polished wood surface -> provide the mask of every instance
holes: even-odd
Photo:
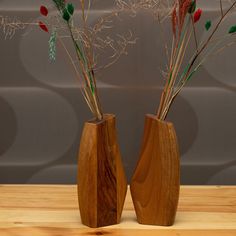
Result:
[[[0,235],[3,236],[88,236],[98,235],[131,236],[228,236],[236,236],[236,186],[182,186],[180,190],[180,199],[175,224],[170,227],[166,227],[142,225],[137,223],[129,190],[126,199],[122,219],[120,224],[96,229],[92,229],[82,225],[78,209],[77,190],[77,186],[57,186],[53,185],[47,186],[40,185],[36,186],[30,185],[14,185],[10,186],[4,185],[0,185]]]
[[[121,157],[117,140],[116,134],[115,119],[115,115],[105,115],[103,121],[94,121],[86,122],[82,134],[79,153],[78,170],[78,188],[81,194],[78,195],[80,211],[82,222],[84,224],[91,227],[100,227],[119,223],[127,190],[127,182],[121,160]]]
[[[131,191],[138,222],[142,224],[165,226],[171,226],[174,222],[179,198],[180,178],[180,165],[179,152],[177,140],[174,127],[172,123],[164,122],[157,119],[156,116],[150,115],[146,115],[143,140],[139,161],[133,175],[131,183]]]

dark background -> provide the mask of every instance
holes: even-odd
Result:
[[[50,63],[48,57],[48,43],[49,35],[35,27],[26,29],[15,34],[14,38],[5,40],[1,31],[0,44],[0,172],[0,183],[76,183],[77,154],[83,123],[92,117],[80,92],[79,86],[63,51],[58,47],[56,63]],[[236,109],[235,46],[231,46],[217,57],[212,57],[198,72],[179,96],[171,110],[168,120],[174,123],[179,140],[181,152],[181,169],[182,184],[236,184],[236,133],[235,127]],[[97,74],[99,91],[104,112],[116,114],[119,140],[124,164],[128,178],[132,175],[138,156],[143,129],[145,113],[156,113],[164,80],[161,76],[160,69],[165,67],[165,55],[161,49],[162,45],[160,34],[160,28],[150,12],[142,11],[134,18],[127,16],[122,20],[114,22],[114,26],[111,30],[111,34],[115,35],[119,32],[133,31],[138,39],[136,45],[130,46],[127,56],[123,56],[117,63]],[[0,15],[16,16],[23,20],[36,20],[40,15],[38,11],[41,4],[48,5],[49,1],[15,0],[0,0]],[[204,22],[209,19],[217,20],[218,6],[215,0],[210,1],[198,1],[204,12],[198,26],[199,40],[205,37],[204,32]],[[113,1],[97,0],[91,13],[90,19],[92,24],[111,7]],[[224,23],[219,33],[223,34],[228,31],[228,26],[235,24],[235,14]],[[168,21],[163,25],[167,42],[171,41],[170,25]]]

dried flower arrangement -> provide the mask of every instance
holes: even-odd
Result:
[[[159,108],[156,115],[147,114],[145,118],[145,123],[143,137],[139,159],[135,168],[130,185],[130,189],[138,222],[141,224],[164,226],[170,226],[174,224],[179,200],[180,186],[180,155],[177,137],[174,126],[171,122],[165,121],[169,110],[176,97],[201,66],[213,52],[221,50],[222,43],[224,49],[228,44],[227,39],[231,40],[236,31],[236,26],[231,26],[223,37],[218,38],[216,34],[224,19],[226,18],[236,5],[236,1],[230,1],[227,10],[223,5],[222,0],[219,1],[219,6],[220,18],[214,23],[208,19],[203,28],[207,36],[200,41],[197,36],[198,36],[199,21],[204,13],[202,9],[197,8],[197,0],[173,0],[169,14],[171,21],[173,38],[171,52],[165,40],[164,50],[168,57],[167,73],[165,73],[165,85],[161,97]],[[188,62],[189,54],[194,49],[193,55],[190,55],[190,59]],[[160,25],[162,34],[165,29]],[[159,17],[158,17],[159,24],[161,22]],[[166,9],[166,13],[170,9]],[[186,65],[184,61],[188,61]],[[192,44],[194,45],[192,50]]]
[[[236,6],[236,1],[228,1],[230,5],[227,10],[223,10],[223,5],[222,0],[219,0],[219,11],[220,17],[214,26],[211,20],[205,21],[205,30],[208,34],[208,37],[199,42],[196,28],[199,21],[204,13],[202,9],[197,8],[197,0],[174,0],[171,10],[171,14],[172,32],[173,36],[172,45],[167,67],[166,80],[157,114],[157,118],[161,120],[165,120],[172,104],[177,96],[188,82],[211,54],[216,50],[218,46],[225,42],[224,40],[233,36],[236,32],[236,25],[229,27],[227,35],[218,38],[214,38],[219,28],[223,22]],[[195,49],[186,66],[183,62],[187,57],[187,53],[191,40],[194,40]],[[228,44],[225,43],[225,45],[217,51],[222,51]],[[165,51],[169,47],[165,45]],[[198,60],[201,55],[202,59]]]
[[[41,6],[39,10],[43,19],[42,21],[28,22],[23,22],[16,17],[13,19],[6,16],[0,16],[0,29],[6,38],[12,38],[18,30],[23,30],[30,26],[34,27],[39,26],[42,31],[50,34],[49,45],[49,57],[53,62],[56,58],[56,51],[57,45],[62,47],[65,51],[72,65],[78,79],[82,85],[80,89],[87,104],[96,119],[101,121],[103,118],[103,114],[98,94],[96,79],[96,72],[102,68],[106,68],[116,62],[122,55],[126,55],[128,46],[136,43],[136,38],[133,37],[132,32],[128,30],[123,34],[116,33],[115,36],[108,35],[107,31],[112,28],[114,19],[121,19],[120,15],[126,11],[132,17],[134,17],[139,9],[145,7],[145,0],[137,1],[138,0],[132,1],[114,0],[114,8],[110,10],[103,16],[99,17],[95,24],[90,25],[89,18],[94,2],[93,0],[79,0],[77,4],[79,5],[78,12],[80,14],[75,14],[75,4],[70,3],[65,0],[52,0],[52,6]],[[108,51],[110,53],[107,64],[98,66],[98,58],[102,53]],[[66,42],[68,39],[72,41],[74,48],[74,52],[71,52]],[[57,13],[55,14],[55,7]]]

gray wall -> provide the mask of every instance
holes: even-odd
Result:
[[[91,115],[80,93],[79,86],[75,78],[62,50],[58,49],[57,61],[53,64],[48,62],[48,35],[37,29],[25,29],[26,34],[18,33],[10,40],[4,40],[2,35],[0,42],[0,66],[1,70],[0,91],[0,183],[76,183],[76,157],[83,124]],[[182,92],[173,106],[168,119],[175,124],[181,150],[182,184],[236,184],[236,132],[235,128],[236,108],[235,46],[227,49],[218,57],[211,58]],[[129,54],[121,58],[119,62],[98,74],[98,84],[104,112],[117,114],[117,125],[120,145],[127,175],[130,180],[138,156],[144,121],[145,113],[154,113],[158,106],[163,79],[160,75],[160,68],[164,68],[166,62],[162,47],[159,28],[149,12],[140,12],[136,18],[125,17],[123,21],[116,22],[113,29],[113,34],[130,29],[135,32],[138,40],[136,45],[130,47]],[[49,1],[13,0],[0,0],[0,10],[2,15],[17,16],[23,19],[35,19],[39,16],[38,9],[41,4]],[[198,27],[203,29],[205,20],[210,18],[216,20],[217,10],[215,1],[199,1],[204,10],[204,14]],[[105,12],[100,9],[106,9],[112,1],[98,0],[95,8],[100,10],[92,12],[92,21]],[[169,26],[167,21],[163,28],[167,35],[167,39],[171,38],[168,32]],[[234,25],[236,14],[231,18],[224,24]],[[200,38],[204,37],[203,30],[199,30]],[[221,32],[228,31],[228,27],[222,27]]]

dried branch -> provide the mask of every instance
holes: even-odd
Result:
[[[127,14],[132,17],[136,16],[140,10],[152,11],[154,15],[161,22],[170,15],[171,6],[168,0],[114,0],[114,9],[98,19],[97,23],[91,26],[88,22],[89,15],[92,5],[92,1],[79,0],[81,17],[79,22],[75,17],[73,4],[66,3],[66,0],[52,0],[53,5],[58,10],[56,15],[41,13],[44,17],[40,25],[41,29],[50,33],[49,48],[49,57],[53,60],[55,60],[57,40],[65,51],[68,58],[72,65],[77,77],[83,81],[82,86],[82,93],[91,111],[98,120],[102,119],[103,115],[97,90],[96,79],[96,72],[101,68],[106,68],[112,65],[123,55],[127,55],[129,46],[135,44],[137,40],[129,29],[124,32],[116,32],[112,37],[110,31],[113,29],[115,20],[121,20],[123,13]],[[23,30],[30,25],[34,26],[38,26],[39,22],[22,22],[17,19],[11,19],[7,17],[0,16],[0,30],[2,30],[5,38],[12,38],[17,30]],[[106,64],[98,66],[99,57],[106,52],[106,56],[109,60]],[[70,39],[74,47],[74,52],[70,52],[65,41]]]
[[[168,68],[167,78],[164,90],[163,90],[159,107],[157,115],[158,118],[164,120],[166,117],[170,108],[170,107],[177,96],[186,84],[192,77],[209,56],[213,55],[213,53],[218,45],[223,42],[226,36],[219,39],[213,39],[221,24],[224,20],[229,14],[236,6],[236,1],[230,1],[231,3],[230,7],[224,12],[223,7],[222,1],[220,1],[220,8],[221,16],[213,29],[211,30],[207,39],[198,45],[196,29],[195,28],[195,23],[200,19],[201,13],[201,9],[195,10],[195,6],[193,1],[187,0],[183,0],[181,1],[175,0],[173,7],[172,16],[172,23],[173,35],[172,50],[170,64]],[[179,68],[182,66],[183,60],[186,54],[186,50],[189,44],[189,41],[191,36],[190,25],[186,24],[188,22],[189,14],[192,22],[192,30],[196,47],[193,55],[188,64],[183,68],[183,73],[179,75]],[[197,66],[195,65],[200,55],[204,53],[209,46],[211,46],[210,53],[206,54]],[[216,53],[220,53],[224,49],[234,44],[235,41],[227,44],[220,48]],[[230,36],[236,35],[235,33],[236,29],[236,26],[232,26],[228,32]],[[206,23],[206,31],[212,26]],[[178,9],[178,22],[175,20],[177,12]],[[179,34],[177,38],[176,34],[177,29]],[[194,13],[194,18],[192,14],[192,13]]]
[[[15,17],[12,19],[7,16],[0,16],[0,31],[1,29],[5,37],[5,39],[10,38],[10,39],[15,35],[16,31],[25,29],[27,26],[32,25],[38,25],[35,23],[26,23],[21,21]]]

